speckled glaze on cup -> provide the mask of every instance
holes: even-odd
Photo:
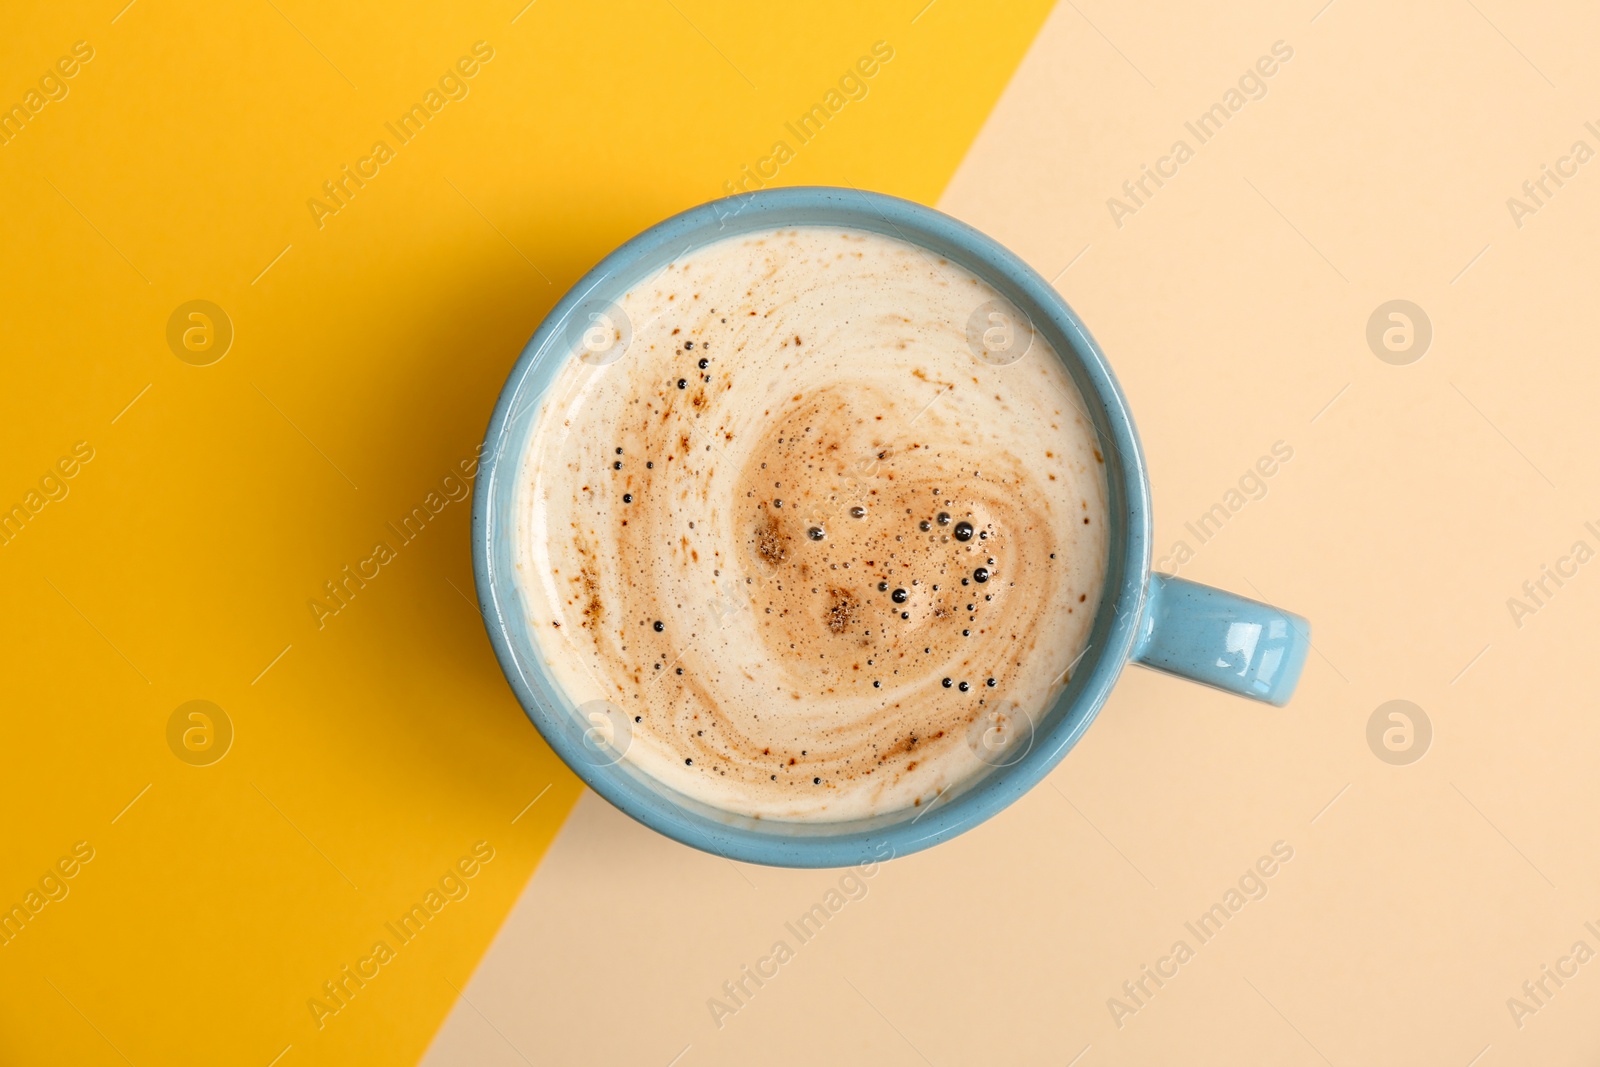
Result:
[[[523,708],[552,748],[592,789],[633,818],[676,840],[730,859],[777,866],[832,867],[860,864],[922,850],[973,827],[1016,800],[1056,766],[1091,723],[1129,661],[1244,696],[1282,706],[1293,693],[1309,650],[1309,625],[1296,615],[1245,598],[1150,570],[1152,525],[1147,470],[1131,416],[1106,359],[1074,313],[1043,278],[993,239],[935,210],[880,194],[821,187],[768,190],[702,205],[658,224],[621,246],[572,287],[537,329],[508,378],[489,424],[475,490],[472,527],[475,578],[486,627],[502,667]],[[963,266],[995,288],[1062,359],[1086,404],[1105,456],[1110,536],[1104,589],[1088,647],[1070,673],[1070,680],[1023,746],[1009,745],[986,773],[948,791],[929,804],[849,822],[781,822],[731,814],[668,789],[594,743],[595,727],[545,675],[515,576],[513,544],[517,473],[545,391],[572,350],[589,309],[604,307],[690,249],[743,233],[810,224],[867,231],[914,243]]]

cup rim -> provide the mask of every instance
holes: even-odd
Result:
[[[725,858],[772,866],[814,868],[853,866],[923,850],[980,824],[1013,803],[1054,769],[1092,723],[1129,660],[1138,630],[1151,567],[1151,514],[1146,463],[1126,399],[1099,347],[1061,295],[1020,257],[978,230],[933,208],[885,194],[822,186],[762,190],[707,202],[665,219],[620,245],[575,283],[546,315],[520,354],[500,392],[484,438],[471,511],[473,570],[483,620],[500,666],[524,711],[559,758],[595,792],[629,816],[672,839]],[[503,604],[495,580],[515,586],[514,577],[497,575],[493,550],[499,522],[494,493],[502,480],[515,477],[527,442],[503,449],[513,419],[528,412],[523,394],[528,379],[544,361],[570,354],[557,351],[575,309],[601,295],[617,300],[635,280],[638,265],[669,253],[669,261],[718,240],[754,230],[834,224],[893,237],[942,254],[977,274],[1028,315],[1057,351],[1087,405],[1104,450],[1110,526],[1106,580],[1090,638],[1088,665],[1074,676],[1045,713],[1031,748],[1014,765],[993,770],[931,802],[908,821],[903,811],[857,823],[785,822],[728,816],[625,771],[588,762],[571,729],[571,710],[552,706],[525,674],[514,645],[519,622],[524,658],[537,663],[539,655],[515,597]]]

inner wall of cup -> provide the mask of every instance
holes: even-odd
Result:
[[[1064,322],[1058,308],[1044,305],[1054,292],[1032,271],[1007,253],[993,261],[963,245],[959,228],[946,235],[908,220],[893,221],[876,212],[865,196],[860,207],[833,198],[785,204],[768,194],[708,206],[697,221],[692,211],[634,239],[569,293],[531,341],[532,362],[519,375],[507,417],[493,446],[489,510],[486,525],[493,601],[523,690],[542,712],[537,724],[559,754],[597,790],[625,808],[640,804],[692,835],[697,828],[738,838],[750,834],[762,839],[871,838],[920,819],[932,806],[945,810],[927,826],[943,823],[972,796],[993,791],[1021,769],[1047,759],[1054,764],[1096,711],[1104,693],[1086,703],[1080,698],[1111,645],[1112,625],[1124,593],[1130,558],[1130,520],[1137,520],[1105,403],[1105,394],[1083,363],[1098,358],[1074,321]],[[1087,653],[1035,730],[1032,747],[1016,764],[972,776],[940,796],[935,804],[847,822],[791,822],[752,818],[712,807],[659,784],[625,762],[601,768],[585,765],[582,737],[586,728],[566,694],[551,684],[542,669],[516,582],[512,546],[518,469],[545,393],[567,357],[567,320],[590,300],[617,301],[632,287],[690,251],[720,239],[773,228],[818,225],[864,230],[916,244],[959,264],[983,279],[1030,319],[1039,336],[1061,357],[1088,409],[1106,459],[1108,519],[1112,524],[1103,592]]]

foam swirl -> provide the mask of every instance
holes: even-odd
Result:
[[[1085,643],[1102,585],[1106,551],[1104,471],[1079,395],[1043,343],[1009,366],[974,358],[965,329],[972,311],[999,296],[971,273],[898,240],[858,232],[805,228],[730,239],[698,250],[631,290],[618,306],[632,334],[624,357],[605,364],[572,357],[546,396],[519,474],[518,569],[534,632],[552,675],[577,705],[603,698],[633,721],[624,757],[668,786],[729,811],[777,819],[843,820],[917,805],[997,763],[973,738],[1032,728]]]

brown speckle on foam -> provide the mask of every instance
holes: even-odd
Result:
[[[852,593],[846,589],[835,587],[828,590],[830,601],[826,614],[828,630],[834,634],[842,634],[856,626],[860,619],[859,605]]]

